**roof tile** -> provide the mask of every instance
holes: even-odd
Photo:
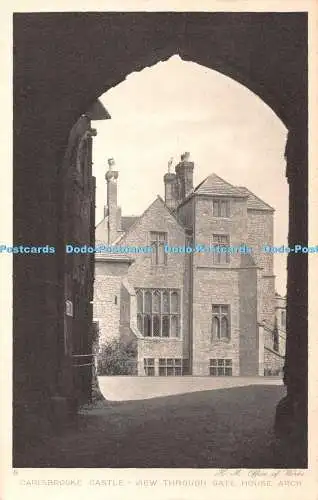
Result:
[[[218,196],[222,196],[239,197],[243,198],[247,196],[247,195],[243,193],[240,189],[232,185],[214,173],[210,175],[195,188],[194,193],[196,194],[200,194]]]

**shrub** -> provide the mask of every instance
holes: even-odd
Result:
[[[136,345],[132,342],[128,344],[116,339],[113,339],[100,346],[99,352],[97,358],[97,363],[98,375],[135,375],[137,372],[137,352]]]
[[[278,368],[277,369],[265,368],[264,371],[264,376],[282,376],[282,369]]]

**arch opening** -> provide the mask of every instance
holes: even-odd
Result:
[[[178,155],[183,151],[191,151],[190,161],[194,161],[192,192],[207,180],[212,173],[249,199],[248,211],[252,220],[241,221],[247,232],[244,237],[254,239],[253,245],[287,245],[288,209],[288,191],[285,176],[285,162],[284,155],[287,130],[274,112],[256,95],[236,81],[204,66],[181,59],[177,54],[167,60],[128,75],[123,82],[111,89],[99,98],[112,117],[109,121],[102,123],[94,143],[94,172],[97,179],[97,242],[103,242],[103,213],[110,214],[106,193],[104,174],[105,157],[109,156],[115,159],[114,169],[118,172],[116,186],[118,193],[117,215],[122,221],[115,241],[127,243],[147,215],[157,194],[167,204],[167,184],[161,180],[177,171]],[[142,337],[161,337],[183,339],[184,326],[187,320],[182,307],[177,316],[173,314],[172,298],[176,296],[171,295],[161,318],[159,309],[148,311],[147,325],[141,323],[140,311],[137,315],[137,330]],[[271,347],[275,317],[275,291],[274,270],[270,264],[272,257],[264,252],[257,264],[266,267],[267,276],[262,280],[263,294],[269,305],[270,313],[255,312],[255,335],[259,335],[257,324],[266,321],[265,340]],[[229,220],[239,199],[225,200],[222,195],[213,199],[211,207],[202,212],[202,216]],[[151,261],[165,267],[170,256],[159,258],[160,251],[172,239],[161,224],[147,235],[144,244],[153,241],[152,246],[159,255]],[[235,327],[231,320],[232,313],[228,298],[218,320],[225,333],[212,336],[212,345],[215,340],[231,343],[233,339],[230,330]],[[151,272],[142,284],[134,271],[135,263],[126,272],[133,288],[148,287],[150,297],[159,285]],[[286,255],[275,255],[279,292],[286,295]],[[223,244],[237,240],[237,235],[221,235],[216,225],[214,241]],[[215,257],[212,264],[230,266],[233,259]],[[254,223],[263,225],[258,235],[247,235]],[[145,359],[138,360],[142,376],[147,365]],[[207,333],[210,342],[213,317],[210,310],[210,324]],[[243,277],[238,291],[244,295],[246,288]],[[205,232],[205,242],[211,242],[213,231]],[[161,353],[151,353],[150,358],[159,361]],[[213,299],[218,304],[221,299],[215,299],[210,291],[211,310]],[[271,234],[274,217],[276,225],[275,235]],[[255,304],[264,299],[255,295]],[[185,289],[179,284],[182,296]],[[266,367],[264,373],[273,373]],[[273,206],[278,210],[273,216]]]

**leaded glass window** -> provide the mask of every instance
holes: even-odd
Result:
[[[173,289],[136,289],[137,303],[137,326],[139,330],[144,337],[171,337],[176,338],[180,337],[181,322],[180,309],[180,291]]]

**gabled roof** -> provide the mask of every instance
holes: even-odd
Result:
[[[103,219],[101,219],[99,223],[95,226],[95,230],[105,222],[108,220],[108,216],[104,216],[106,217],[103,217]]]
[[[263,201],[245,187],[239,186],[235,186],[226,181],[216,174],[212,173],[197,186],[182,202],[178,208],[185,203],[191,198],[196,195],[203,195],[221,197],[233,197],[247,199],[247,210],[256,210],[275,211],[272,207]],[[165,209],[176,221],[183,230],[187,230],[187,228],[179,219],[177,210],[173,211],[168,208],[161,196],[157,195],[157,197],[140,216],[122,216],[121,221],[121,226],[122,230],[116,239],[112,244],[116,244],[122,240],[130,230],[136,226],[153,205],[155,203],[159,200]],[[97,229],[106,222],[108,217],[106,215],[95,228]],[[97,237],[96,242],[101,242]]]
[[[102,220],[95,226],[95,243],[96,245],[101,244],[107,244],[107,226],[108,216],[104,216]]]
[[[259,210],[274,211],[275,209],[266,203],[245,187],[241,187],[236,188],[240,190],[248,196],[247,203],[247,209],[250,210]]]
[[[174,213],[170,211],[166,205],[161,197],[158,194],[156,198],[139,217],[133,216],[131,218],[127,217],[127,218],[132,219],[134,219],[134,221],[129,220],[128,222],[128,226],[129,226],[126,231],[115,240],[114,243],[118,244],[129,232],[139,224],[141,220],[144,216],[158,200],[160,201],[164,208],[167,213],[173,217],[178,225],[184,230],[184,228],[180,221],[179,221]]]
[[[132,226],[140,219],[140,216],[122,216],[121,218],[121,222],[122,230],[118,235],[116,239],[112,244],[116,242],[121,239],[130,228]],[[99,228],[102,232],[104,230],[103,229],[107,223],[108,219],[108,216],[105,216],[96,226],[95,228],[96,244],[100,244],[105,243],[105,239],[103,238],[98,238]],[[105,237],[106,239],[106,235],[105,233]]]
[[[238,197],[242,198],[247,197],[247,194],[244,194],[241,189],[234,186],[229,183],[214,173],[212,173],[197,186],[194,190],[194,194],[199,194],[217,196]]]
[[[121,227],[123,232],[126,232],[131,226],[131,225],[135,223],[139,217],[140,216],[122,216],[121,219]]]
[[[226,181],[213,172],[197,186],[194,190],[194,194],[204,195],[219,196],[232,197],[247,198],[247,210],[261,210],[274,211],[274,208],[266,203],[245,187],[239,186],[235,186]]]

